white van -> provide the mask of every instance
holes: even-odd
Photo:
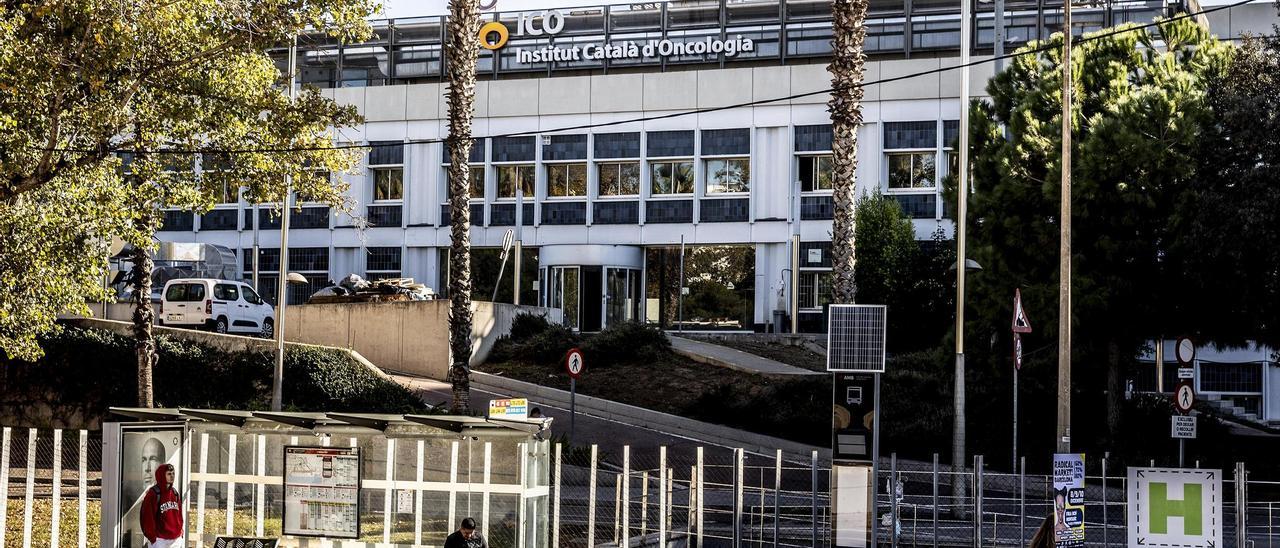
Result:
[[[158,316],[160,325],[175,327],[189,327],[210,330],[219,333],[237,333],[259,335],[265,338],[274,337],[274,308],[257,294],[252,287],[241,282],[203,278],[205,279],[173,279],[165,284]]]

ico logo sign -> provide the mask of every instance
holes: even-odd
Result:
[[[538,12],[534,16],[527,13],[519,13],[516,25],[516,36],[531,36],[556,35],[562,31],[565,23],[564,15],[559,10],[551,9]],[[481,47],[491,50],[496,50],[505,46],[509,38],[510,32],[505,24],[497,21],[493,21],[483,25],[478,32]]]

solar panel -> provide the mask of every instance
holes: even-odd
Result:
[[[829,308],[827,367],[828,372],[872,372],[883,373],[885,368],[886,306],[880,305],[832,304]]]

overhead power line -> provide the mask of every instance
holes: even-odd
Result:
[[[605,122],[598,122],[547,129],[514,132],[471,137],[475,139],[487,139],[555,134],[590,129],[677,118],[694,115],[765,105],[832,93],[834,87],[779,97],[656,115],[642,116]],[[368,149],[378,145],[366,144],[339,144],[330,146],[235,149],[201,148],[195,149],[140,149],[118,150],[119,153],[174,154],[263,154],[331,150]],[[1058,49],[1055,45],[1042,45],[1037,47],[951,66],[863,82],[856,85],[862,87],[884,84],[963,69]],[[1113,28],[1072,42],[1077,44],[1099,40],[1117,35],[1160,26],[1184,19],[1192,18],[1253,3],[1260,0],[1238,0],[1232,3],[1179,14],[1169,18],[1124,28]],[[86,149],[31,147],[43,151],[89,153],[97,150]],[[404,140],[402,144],[430,144],[447,142],[447,138]]]

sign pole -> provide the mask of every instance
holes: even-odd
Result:
[[[1179,468],[1185,467],[1185,438],[1179,438],[1179,457],[1178,464]]]
[[[1018,456],[1018,424],[1019,406],[1018,402],[1019,368],[1015,367],[1013,374],[1013,419],[1012,448],[1012,466],[1011,470],[1017,470]],[[1014,338],[1018,338],[1017,333]]]
[[[585,365],[583,356],[580,350],[576,348],[572,348],[566,354],[564,361],[567,372],[570,378],[570,428],[569,439],[571,444],[574,438],[576,418],[576,380],[582,374],[585,369]]]

